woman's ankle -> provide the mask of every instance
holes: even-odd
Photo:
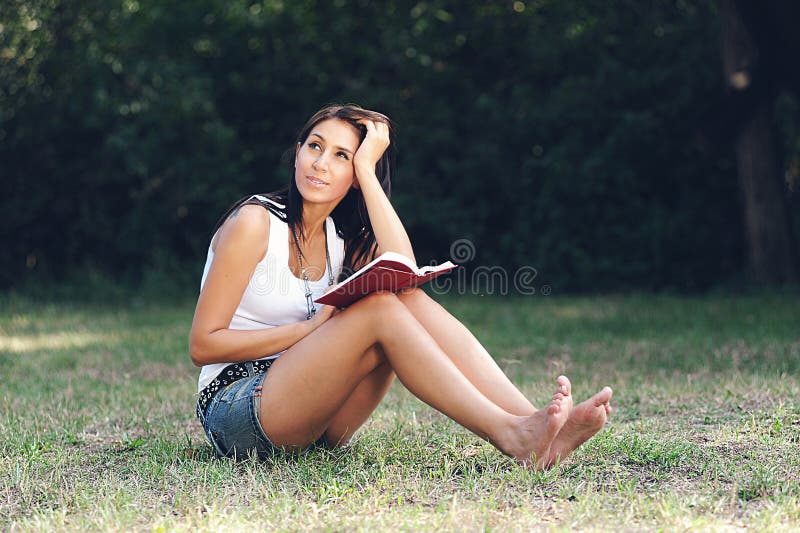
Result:
[[[513,456],[521,449],[525,446],[523,435],[523,431],[524,423],[527,417],[508,414],[505,418],[496,422],[490,431],[488,439],[498,450],[507,455]]]

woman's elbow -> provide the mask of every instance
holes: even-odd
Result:
[[[204,344],[202,340],[193,335],[189,338],[189,353],[192,363],[196,366],[200,367],[207,363],[205,363],[207,352],[204,348]]]

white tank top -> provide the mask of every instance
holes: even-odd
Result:
[[[237,330],[248,330],[265,329],[306,320],[308,311],[305,295],[305,286],[303,280],[294,276],[288,266],[289,254],[289,226],[281,219],[268,210],[270,223],[268,248],[264,258],[257,264],[228,327]],[[335,281],[343,268],[344,252],[344,240],[338,236],[332,218],[328,217],[325,224],[327,242]],[[198,391],[202,391],[229,363],[216,363],[202,366],[198,384]],[[327,267],[326,271],[318,281],[309,281],[314,300],[323,294],[328,287],[329,277]],[[215,255],[210,244],[201,282],[201,291]],[[268,202],[281,208],[285,207],[263,196],[253,195],[262,202]],[[273,354],[266,354],[258,359],[275,359],[284,352]]]

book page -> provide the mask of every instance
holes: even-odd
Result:
[[[394,252],[386,252],[375,259],[357,271],[338,285],[342,285],[357,278],[367,272],[378,264],[384,265],[393,269],[410,273],[418,272],[416,266],[406,257],[401,254]]]
[[[420,275],[424,275],[429,273],[447,269],[455,268],[456,265],[451,262],[452,261],[447,261],[447,262],[437,265],[426,266],[418,269],[417,272]]]

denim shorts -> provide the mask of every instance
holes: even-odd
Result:
[[[260,460],[271,456],[281,449],[274,446],[264,432],[259,421],[261,389],[266,373],[242,378],[230,384],[218,392],[209,403],[205,413],[200,413],[200,419],[206,434],[213,447],[217,457],[227,457],[237,459],[243,459],[254,453]]]

